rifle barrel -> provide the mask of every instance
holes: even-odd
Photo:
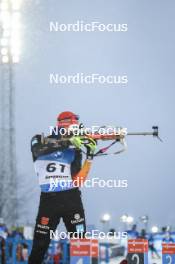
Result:
[[[132,135],[137,136],[141,136],[154,135],[154,132],[129,132],[131,133],[127,133],[127,135],[131,135],[134,136]]]

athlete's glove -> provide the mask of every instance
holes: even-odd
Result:
[[[80,137],[78,136],[74,136],[70,138],[70,141],[72,145],[79,149],[81,149],[81,148],[83,145],[83,139]]]
[[[95,140],[94,139],[85,137],[73,136],[70,140],[71,144],[77,148],[80,149],[84,146],[85,148],[86,146],[87,152],[87,157],[88,159],[92,159],[96,149],[97,144]]]
[[[95,152],[97,145],[96,141],[94,139],[90,138],[88,138],[88,143],[84,145],[87,149],[87,159],[93,159],[93,156]]]

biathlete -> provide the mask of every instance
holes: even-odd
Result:
[[[74,186],[74,181],[81,180],[85,181],[87,177],[92,164],[93,155],[96,148],[96,142],[90,138],[88,144],[86,144],[87,152],[83,165],[82,164],[82,152],[81,148],[83,145],[81,138],[76,136],[71,137],[71,145],[70,143],[57,146],[53,143],[42,143],[42,135],[35,135],[31,141],[31,148],[36,174],[37,174],[41,191],[39,207],[34,233],[33,245],[28,264],[41,264],[50,242],[50,231],[55,231],[62,217],[68,233],[72,233],[76,232],[85,234],[86,230],[85,215],[81,197],[81,193],[78,187]],[[58,115],[57,122],[58,131],[63,128],[66,129],[73,125],[79,125],[79,118],[76,114],[67,111]],[[48,138],[61,139],[61,135],[59,132],[57,136],[55,134],[48,136]],[[56,180],[57,184],[54,186],[50,185],[51,180]],[[68,184],[60,184],[63,180],[70,183]]]

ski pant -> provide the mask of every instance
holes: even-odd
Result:
[[[44,256],[49,246],[51,238],[51,234],[56,230],[57,226],[62,218],[68,232],[73,233],[85,233],[86,231],[85,218],[84,211],[81,199],[81,192],[76,188],[74,189],[57,193],[41,193],[39,209],[37,217],[36,222],[34,233],[33,245],[31,253],[29,259],[29,264],[41,264],[44,258]]]

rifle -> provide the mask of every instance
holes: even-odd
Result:
[[[54,144],[56,148],[57,147],[65,145],[66,146],[71,145],[70,139],[74,136],[78,136],[81,137],[84,146],[85,146],[90,143],[90,139],[92,139],[96,141],[113,141],[111,144],[106,147],[104,147],[98,150],[94,155],[95,156],[111,155],[115,155],[123,152],[127,150],[126,136],[152,136],[157,138],[162,142],[161,138],[159,136],[159,130],[158,126],[153,126],[151,132],[127,132],[126,128],[117,127],[114,133],[102,133],[104,134],[99,133],[99,129],[95,132],[87,131],[85,133],[85,130],[81,129],[81,131],[78,131],[76,126],[76,133],[73,133],[73,129],[69,135],[63,136],[62,135],[60,139],[45,137],[42,133],[41,140],[42,144]],[[117,143],[117,142],[121,144],[123,148],[112,153],[107,153],[108,149],[112,147],[113,145]],[[109,127],[105,126],[104,126],[99,128],[107,129]]]

